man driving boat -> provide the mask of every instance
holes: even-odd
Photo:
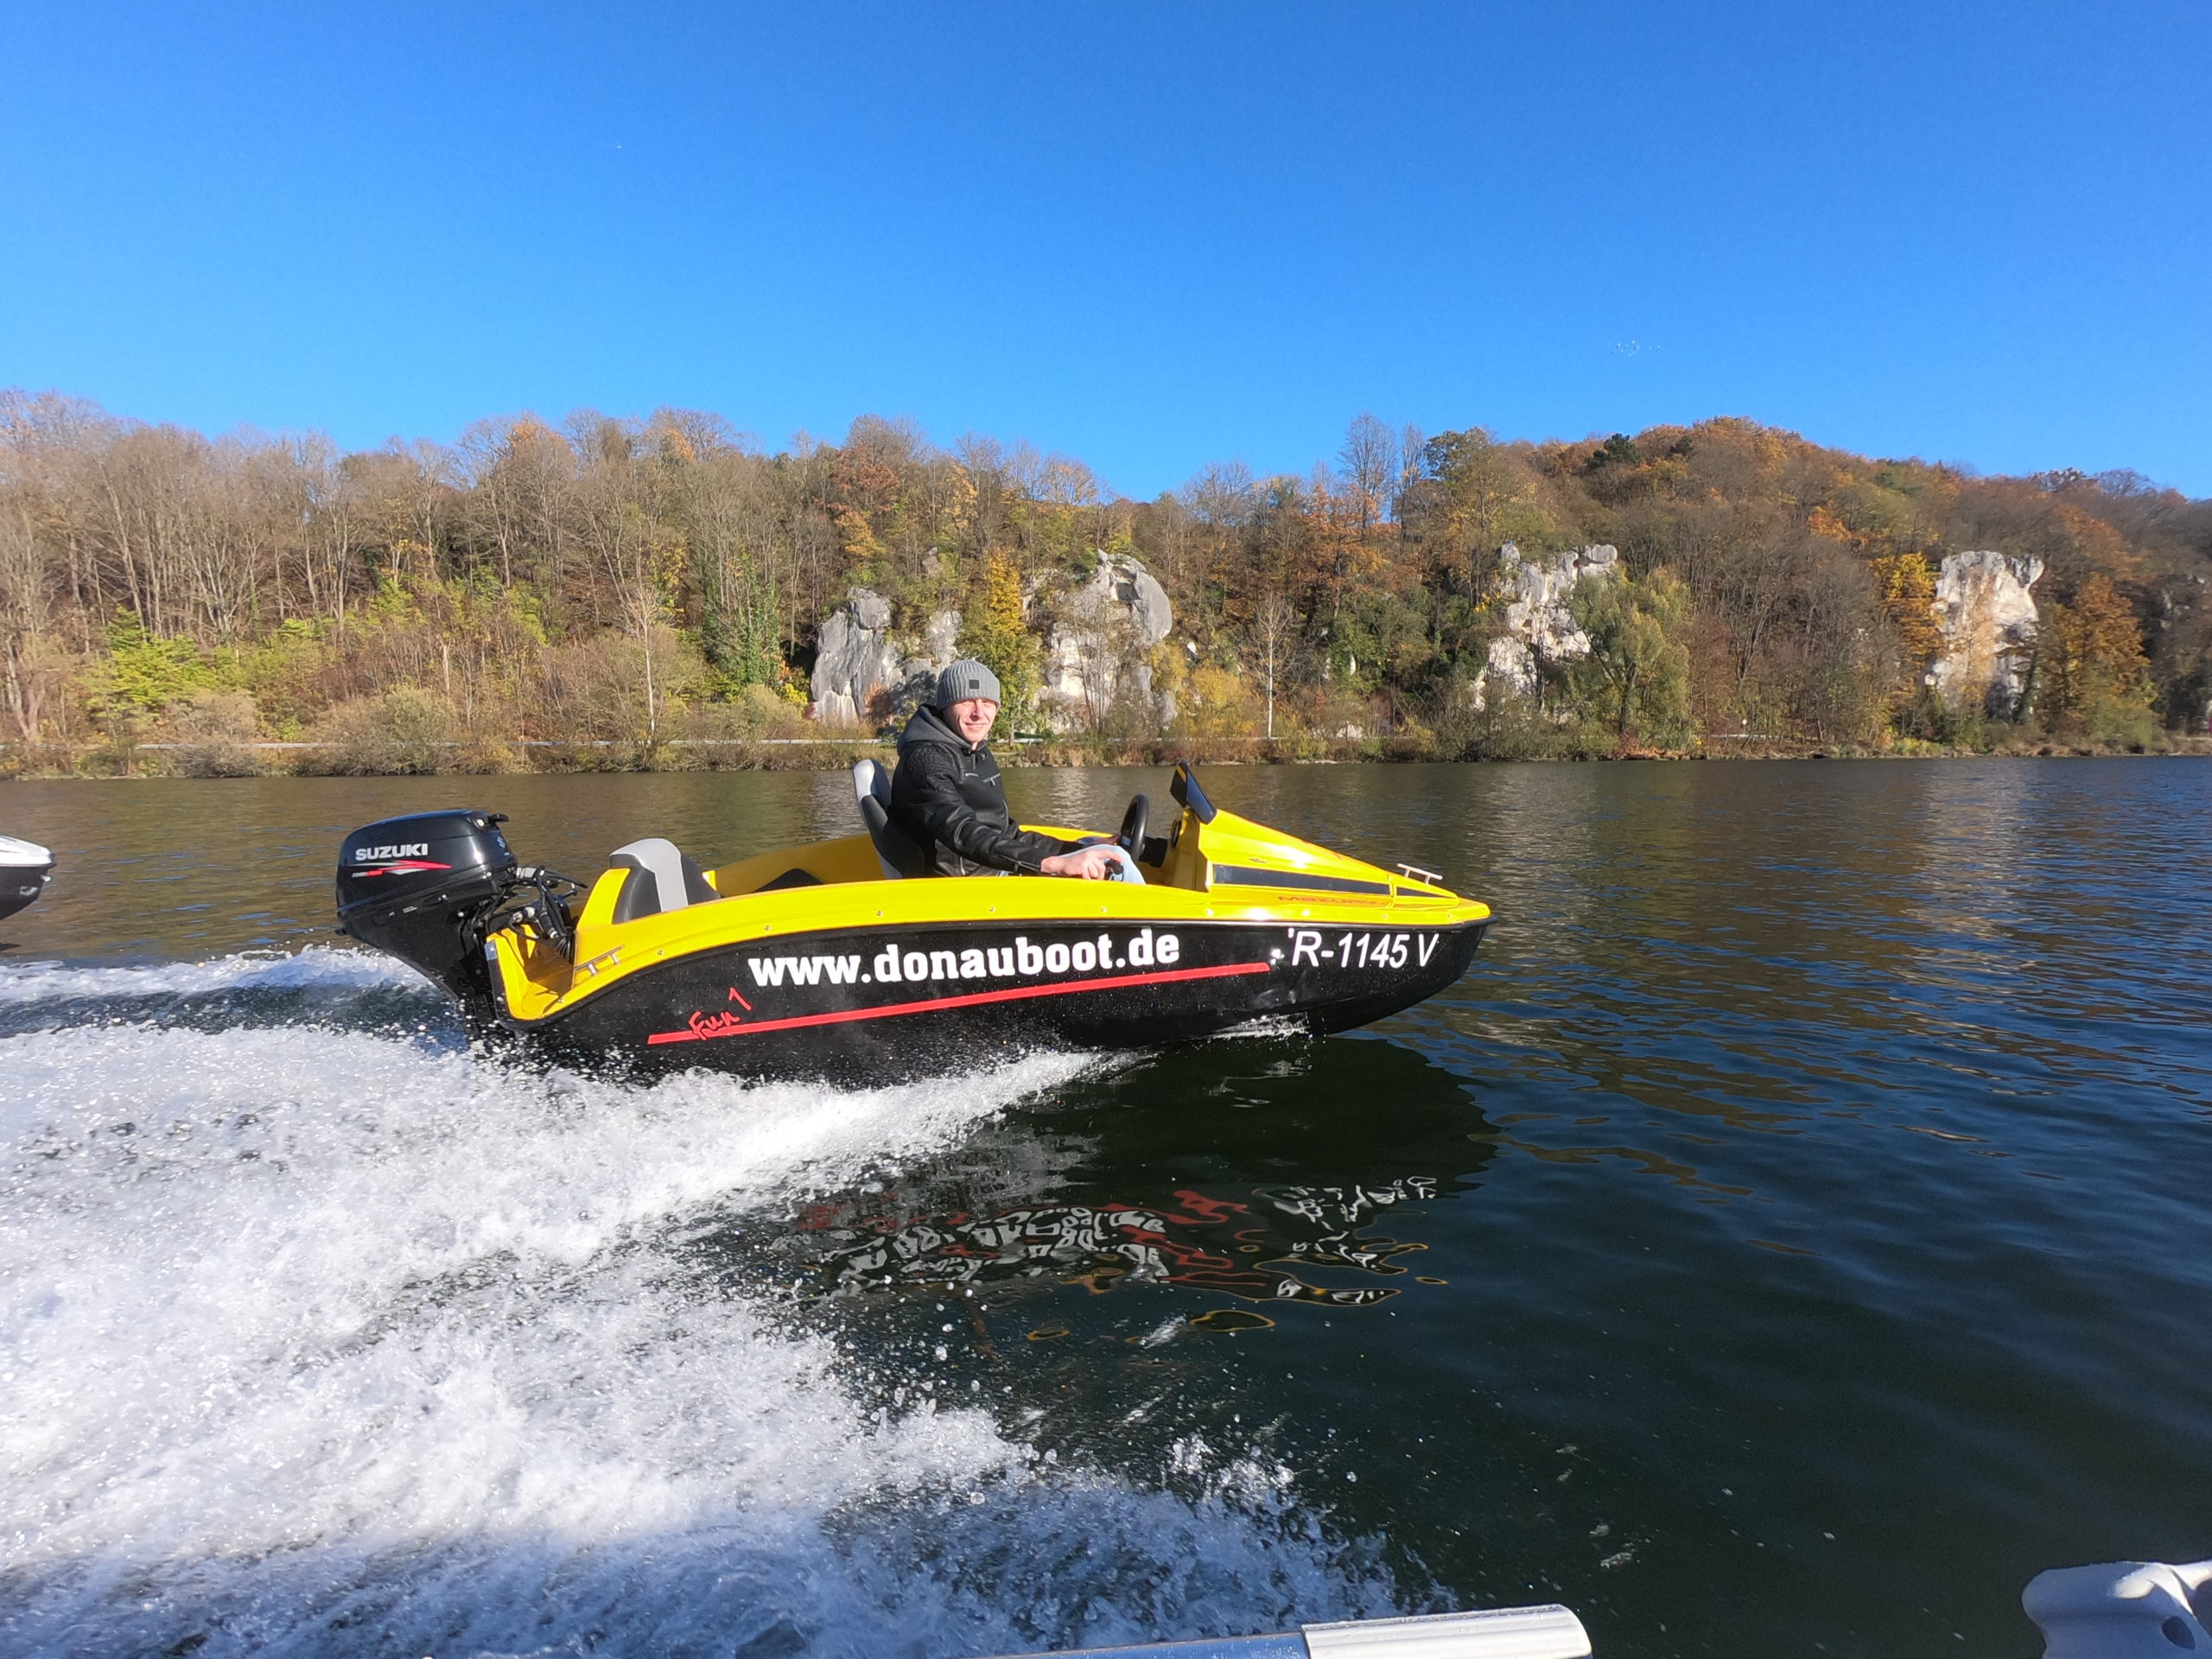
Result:
[[[900,737],[888,814],[926,850],[933,875],[982,875],[1015,873],[1141,882],[1142,877],[1119,847],[1070,842],[1020,829],[1013,823],[1005,800],[1000,769],[986,745],[1001,702],[1001,688],[995,673],[981,662],[965,658],[940,673],[934,703],[917,709]]]

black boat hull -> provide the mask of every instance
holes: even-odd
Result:
[[[705,1067],[760,1078],[806,1077],[851,1083],[945,1073],[1041,1050],[1149,1048],[1198,1039],[1253,1024],[1331,1032],[1363,1025],[1436,994],[1467,971],[1487,921],[1444,926],[1332,928],[1242,921],[1137,925],[1065,921],[987,926],[972,924],[855,928],[713,947],[627,971],[547,1020],[522,1021],[495,1004],[493,1020],[548,1058],[633,1072]]]
[[[48,880],[48,871],[0,870],[0,921],[29,906],[43,892]]]

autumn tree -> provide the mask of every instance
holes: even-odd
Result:
[[[1288,664],[1297,631],[1296,608],[1287,596],[1278,590],[1265,593],[1255,607],[1251,626],[1255,658],[1262,677],[1265,699],[1265,736],[1272,741],[1275,735],[1275,711],[1280,679]]]
[[[1574,623],[1591,640],[1589,654],[1567,664],[1568,683],[1580,702],[1605,721],[1624,741],[1635,734],[1668,741],[1687,737],[1689,703],[1688,654],[1679,638],[1689,609],[1685,586],[1662,569],[1639,579],[1624,574],[1609,576],[1585,575],[1577,582],[1568,604]]]
[[[1924,557],[1917,554],[1895,554],[1872,559],[1871,564],[1884,611],[1896,636],[1904,660],[1916,671],[1923,670],[1942,651],[1942,634],[1936,619],[1936,576]]]
[[[713,416],[668,415],[659,448],[667,486],[666,514],[680,531],[697,585],[698,644],[721,696],[751,687],[779,688],[784,678],[781,579],[789,564],[784,517],[772,473],[738,435]]]
[[[1471,571],[1506,542],[1540,539],[1547,527],[1535,498],[1533,482],[1523,460],[1479,427],[1443,433],[1426,442],[1420,472],[1429,488],[1421,493],[1420,518],[1423,537],[1445,556],[1465,563]]]
[[[1042,657],[1040,645],[1025,625],[1022,581],[1020,568],[1006,550],[992,550],[983,560],[977,587],[965,612],[957,649],[991,668],[1000,679],[1004,694],[1001,718],[1009,730],[1029,712],[1040,685]]]
[[[1243,561],[1258,513],[1260,491],[1252,473],[1241,461],[1206,467],[1184,486],[1179,500],[1190,514],[1192,526],[1185,545],[1188,554],[1176,606],[1190,632],[1203,645],[1210,645],[1227,612],[1230,574]]]
[[[1943,731],[1952,717],[1938,706],[1929,683],[1930,670],[1943,649],[1943,635],[1936,613],[1936,575],[1927,559],[1917,552],[1894,552],[1872,556],[1866,564],[1895,654],[1885,696],[1889,714],[1900,731],[1910,736]]]
[[[1351,509],[1357,532],[1364,536],[1388,513],[1389,499],[1402,472],[1399,436],[1370,412],[1363,412],[1352,422],[1338,453],[1343,480],[1348,490]]]
[[[590,450],[580,490],[579,537],[591,555],[595,584],[613,602],[608,620],[618,622],[634,646],[644,739],[649,743],[659,739],[677,643],[673,627],[687,555],[682,532],[647,506],[662,505],[648,493],[656,480],[639,435],[612,422],[603,422],[588,434]]]
[[[1484,606],[1493,598],[1500,548],[1508,542],[1539,546],[1547,543],[1554,526],[1545,512],[1537,481],[1523,454],[1497,442],[1482,428],[1443,432],[1424,442],[1417,466],[1400,493],[1399,508],[1400,556],[1414,579],[1425,616],[1426,654],[1440,674],[1484,647],[1488,631],[1481,622]]]
[[[2051,605],[2045,618],[2035,662],[2034,710],[2046,728],[2082,731],[2096,737],[2141,737],[2148,728],[2152,690],[2139,625],[2133,610],[2107,576],[2098,574],[2083,582],[2070,604]]]

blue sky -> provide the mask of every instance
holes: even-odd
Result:
[[[76,1],[0,14],[0,384],[58,388],[133,416],[204,428],[321,429],[356,447],[525,410],[710,408],[774,447],[801,429],[834,440],[857,413],[912,416],[940,441],[981,431],[1081,456],[1123,493],[1149,496],[1217,459],[1298,471],[1333,453],[1353,415],[1542,438],[1740,413],[1858,451],[1965,461],[1987,472],[2129,467],[2202,496],[2212,486],[2212,6],[2002,4],[105,4]]]

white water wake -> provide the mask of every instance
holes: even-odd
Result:
[[[314,944],[295,954],[251,951],[203,963],[165,963],[137,967],[83,967],[42,960],[0,965],[0,1005],[46,1002],[73,998],[122,999],[151,995],[206,995],[242,990],[352,989],[419,989],[427,997],[437,995],[428,979],[395,959],[359,950]]]
[[[791,1332],[766,1304],[687,1266],[673,1243],[704,1219],[761,1211],[951,1144],[1014,1100],[1072,1076],[1077,1062],[1043,1058],[963,1079],[862,1091],[741,1084],[696,1073],[643,1088],[512,1070],[404,1036],[293,1024],[206,1031],[141,1022],[42,1028],[0,1040],[0,1648],[14,1655],[360,1654],[945,1655],[1242,1630],[1389,1607],[1389,1579],[1324,1540],[1287,1492],[1287,1475],[1233,1465],[1199,1502],[1086,1473],[1047,1471],[980,1409],[931,1407],[889,1416],[865,1405],[836,1343]],[[200,995],[254,984],[354,990],[391,984],[385,965],[332,950],[307,961],[9,974],[0,998]]]

